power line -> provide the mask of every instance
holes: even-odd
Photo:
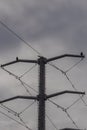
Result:
[[[48,101],[55,105],[59,108],[63,110],[64,112],[65,108],[59,105],[52,101],[53,100],[48,99]]]
[[[71,117],[67,111],[66,109],[61,106],[60,106],[51,100],[48,100],[53,104],[58,108],[59,108],[64,112],[66,113],[68,117],[72,122],[76,128],[78,128],[77,124],[75,122]]]
[[[27,126],[23,119],[19,116],[20,121],[21,121],[28,130],[33,130]]]
[[[14,35],[19,39],[30,48],[39,55],[41,55],[40,52],[39,52],[34,48],[27,42],[22,38],[15,32],[4,23],[0,20],[0,24],[3,26],[10,32]]]
[[[16,77],[14,78],[21,82],[22,86],[25,88],[26,92],[27,92],[31,95],[30,91],[29,91],[22,81],[19,77],[8,70],[2,67],[1,68],[10,75],[14,77]]]
[[[33,105],[36,101],[35,101],[29,105],[20,112],[17,114],[20,115],[23,113]]]
[[[13,114],[14,116],[18,116],[18,113],[13,110],[10,108],[4,105],[5,104],[0,104],[1,106],[0,107],[5,110],[9,113]]]
[[[20,115],[33,105],[35,102],[35,101],[31,104],[27,106],[29,107],[27,107],[19,113],[16,112],[2,104],[1,105],[0,107],[6,110],[8,111],[6,112],[13,114],[14,116],[19,118],[20,120],[28,130],[31,130],[26,124],[20,116]],[[17,123],[21,123],[20,122],[11,117],[6,114],[2,112],[2,114],[3,114],[13,120],[17,122]],[[1,113],[1,112],[0,111],[0,113]]]
[[[55,68],[55,69],[59,71],[63,74],[64,74],[64,75],[67,79],[75,91],[77,91],[77,88],[76,90],[75,86],[70,79],[67,74],[67,72],[68,72],[78,64],[82,61],[82,59],[70,69],[66,72],[65,72],[61,69],[59,68],[55,65],[51,63],[52,64],[48,64],[50,65]],[[86,107],[87,105],[83,98],[79,95],[79,96],[84,104]]]
[[[70,79],[67,74],[65,74],[66,78],[67,78],[71,85],[74,89],[76,92],[77,90],[74,85]],[[84,104],[86,107],[87,105],[83,98],[79,95],[79,96]]]
[[[18,77],[20,78],[24,77],[24,76],[37,66],[37,64],[34,65],[28,70],[20,76]]]
[[[65,109],[68,110],[69,109],[79,101],[81,100],[81,97],[79,98],[75,101],[69,106]],[[82,96],[83,98],[83,95]]]
[[[23,126],[29,130],[33,130],[31,129],[25,126],[27,125],[23,124],[22,125],[23,121],[22,123],[13,118],[1,111],[0,112],[1,114],[5,116],[14,121],[22,126]]]
[[[19,113],[18,113],[14,111],[13,110],[5,106],[5,105],[1,104],[2,106],[0,106],[0,107],[2,107],[3,109],[7,110],[7,112],[13,114],[15,117],[18,117],[20,120],[28,130],[32,130],[26,125],[26,123],[23,121],[23,119],[20,117],[20,114],[22,114],[27,109],[30,108],[35,103],[35,101],[32,104],[25,108],[24,110]],[[3,114],[9,118],[17,122],[17,123],[21,123],[15,119],[11,117],[6,114],[3,111],[2,114]],[[1,113],[1,112],[0,113]]]
[[[53,122],[51,118],[46,114],[46,116],[50,122],[56,130],[59,130]]]
[[[65,71],[66,74],[68,72],[77,66],[83,59],[83,58],[75,64]]]
[[[37,93],[37,91],[28,84],[21,80],[20,77],[19,77],[8,70],[3,67],[0,68],[2,69],[10,75],[12,76],[20,82],[29,94],[31,95],[31,94],[27,88],[28,87],[33,90],[33,91]],[[27,86],[27,87],[26,88],[26,86]]]
[[[68,117],[72,122],[75,126],[75,127],[79,129],[79,128],[75,122],[71,117],[69,113],[65,110],[65,114],[66,113]]]

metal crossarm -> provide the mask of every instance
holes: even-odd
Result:
[[[27,99],[36,100],[38,98],[34,96],[15,96],[4,100],[1,100],[0,103],[4,103],[12,100],[19,99]]]
[[[14,64],[18,62],[31,63],[38,63],[37,60],[30,60],[24,59],[20,59],[17,57],[16,56],[16,60],[11,62],[5,63],[7,64],[2,64],[1,67],[4,67],[9,65]]]
[[[47,62],[53,61],[61,58],[68,57],[81,58],[85,58],[85,57],[81,51],[81,54],[79,55],[69,54],[65,54],[51,58],[47,59]]]
[[[18,62],[17,60],[4,64],[2,64],[1,67],[4,67],[9,65],[14,64]]]
[[[38,63],[37,60],[33,60],[23,59],[19,59],[17,56],[16,60],[19,62],[32,63]]]
[[[46,100],[47,99],[57,96],[64,94],[68,94],[66,93],[71,94],[80,94],[84,95],[85,93],[86,92],[74,91],[64,90],[66,91],[62,91],[57,93],[51,94],[46,96]]]

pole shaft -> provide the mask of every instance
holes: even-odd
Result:
[[[45,58],[41,57],[40,57],[38,61],[39,61],[39,72],[40,70],[39,74],[40,72],[39,77],[39,95],[38,102],[39,100],[38,113],[38,130],[45,130]]]

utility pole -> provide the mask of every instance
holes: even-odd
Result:
[[[31,63],[35,63],[35,64],[37,63],[39,67],[39,91],[38,95],[34,96],[22,96],[16,95],[18,96],[13,97],[0,101],[0,103],[2,103],[17,99],[19,98],[22,99],[37,100],[39,105],[38,106],[38,130],[46,130],[45,125],[45,103],[47,99],[61,95],[66,93],[75,94],[80,94],[84,95],[85,93],[86,92],[75,91],[63,90],[65,91],[55,93],[48,95],[46,93],[45,88],[46,90],[45,85],[45,65],[50,62],[61,58],[68,57],[80,58],[84,58],[85,57],[81,51],[81,54],[79,55],[70,54],[66,54],[54,57],[48,59],[44,57],[40,56],[42,57],[39,57],[37,60],[33,60],[19,59],[17,56],[16,60],[2,65],[1,66],[3,69],[6,66],[20,62]]]
[[[39,72],[40,70],[39,75],[39,92],[38,99],[39,103],[38,110],[38,130],[45,130],[45,97],[46,99],[45,90],[45,69],[46,59],[44,57],[40,57],[38,60],[39,68]]]

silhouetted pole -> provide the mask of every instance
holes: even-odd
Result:
[[[38,99],[39,103],[38,110],[38,130],[45,130],[45,63],[46,59],[42,57],[41,56],[38,60],[39,68],[39,92]]]

